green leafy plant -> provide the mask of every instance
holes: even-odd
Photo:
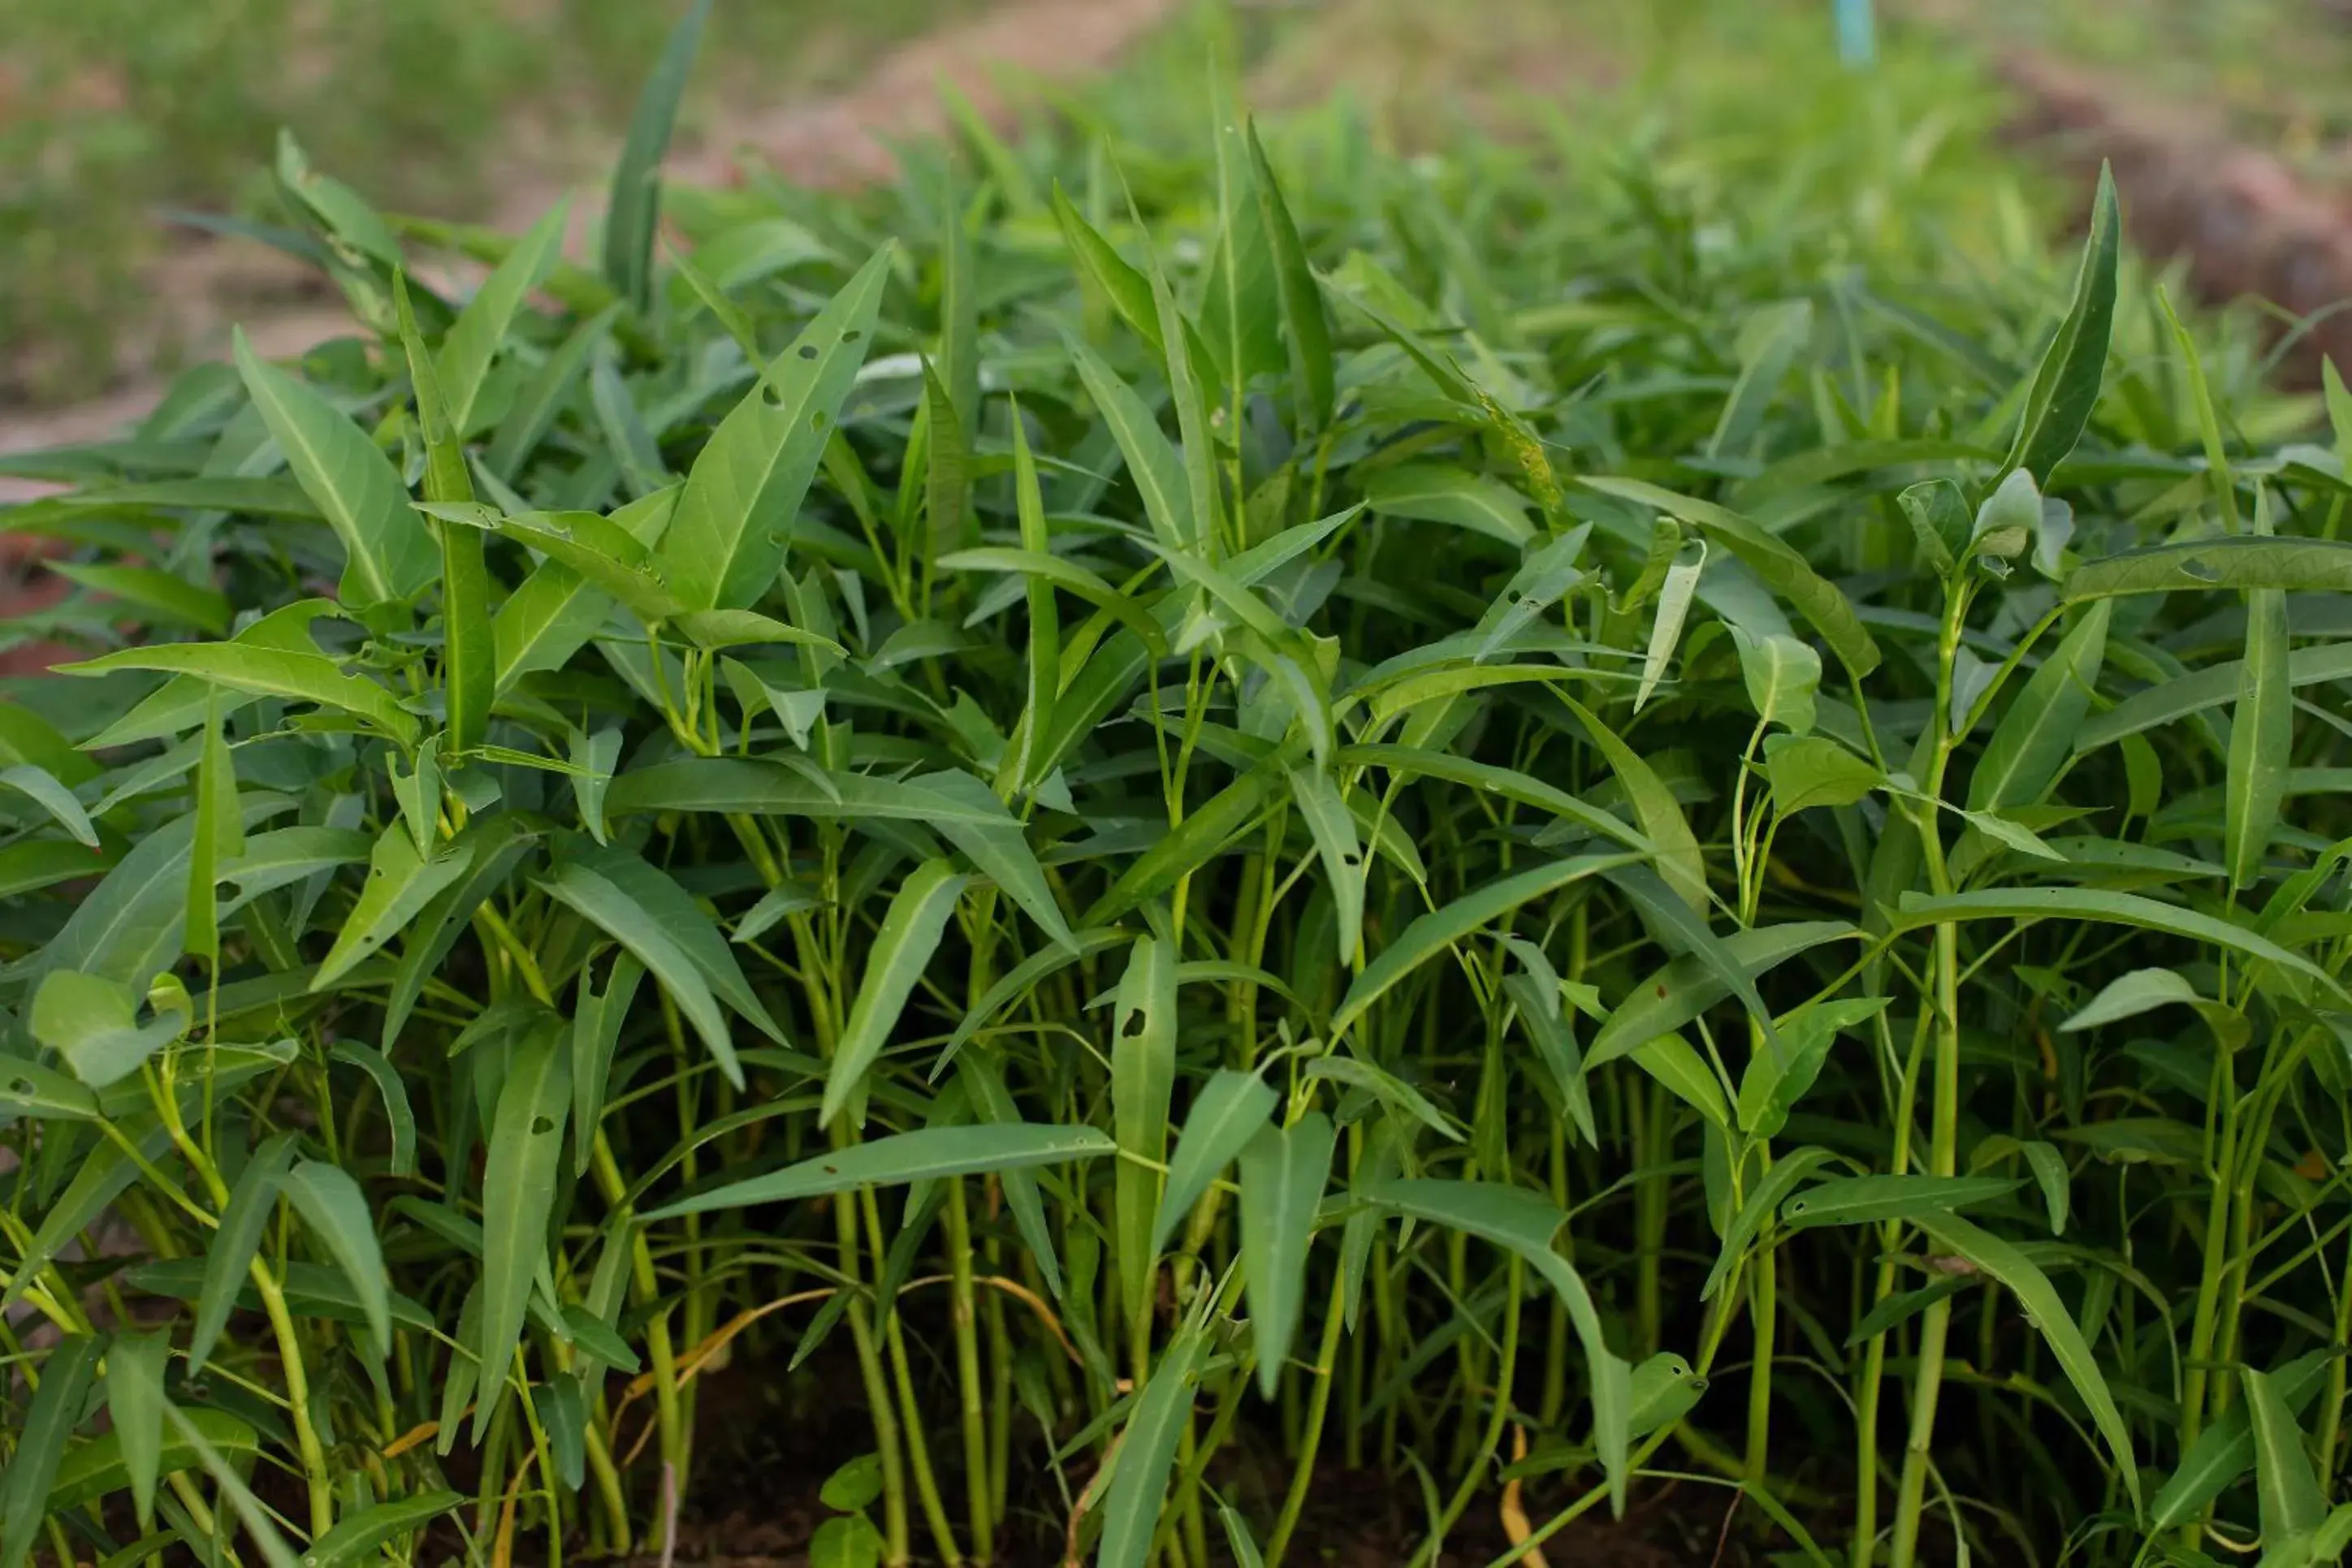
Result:
[[[2206,1532],[2301,1563],[2340,1550],[2347,1064],[2343,466],[2232,346],[2187,332],[2120,255],[2116,193],[2103,186],[2075,277],[1924,271],[1917,250],[1759,238],[1747,208],[1673,181],[1389,162],[1339,112],[1255,128],[1216,75],[1196,157],[1148,156],[1108,110],[1065,141],[918,152],[899,188],[861,198],[667,191],[665,252],[646,191],[660,137],[632,140],[597,272],[555,249],[378,215],[342,186],[289,181],[365,329],[303,363],[201,367],[130,437],[21,463],[76,486],[5,515],[71,548],[78,591],[33,632],[100,644],[2,706],[6,1302],[14,1395],[0,1556],[190,1546],[353,1563],[446,1532],[488,1557],[674,1547],[716,1367],[821,1368],[870,1427],[825,1487],[819,1561],[991,1561],[1040,1537],[1114,1567],[1294,1558],[1330,1464],[1418,1478],[1412,1560],[1432,1563],[1493,1486],[1528,1500],[1526,1549],[1669,1481],[1718,1486],[1801,1561],[1919,1563],[1941,1537],[2103,1563],[2200,1561]],[[410,248],[452,242],[495,267],[462,302],[404,276]],[[1840,170],[1816,168],[1762,210],[1841,209]],[[137,1235],[131,1257],[74,1247],[111,1214]]]

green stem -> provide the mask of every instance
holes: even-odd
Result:
[[[249,1270],[279,1350],[286,1392],[306,1481],[311,1531],[314,1539],[331,1531],[334,1522],[333,1476],[311,1416],[309,1382],[302,1344],[279,1283],[257,1257]]]
[[[984,1565],[992,1560],[992,1494],[986,1397],[982,1373],[969,1218],[963,1180],[955,1177],[947,1184],[946,1228],[950,1270],[950,1312],[957,1362],[972,1561]]]
[[[1442,1511],[1433,1531],[1411,1561],[1409,1568],[1426,1568],[1435,1562],[1446,1534],[1465,1511],[1486,1476],[1509,1418],[1513,1375],[1518,1349],[1525,1264],[1516,1252],[1509,1255],[1504,1335],[1496,1370],[1493,1406],[1483,1446],[1474,1456],[1455,1490]]]
[[[1773,1362],[1777,1339],[1777,1252],[1769,1247],[1758,1250],[1749,1281],[1750,1310],[1755,1346],[1749,1378],[1747,1445],[1743,1479],[1750,1485],[1761,1487],[1767,1479]]]
[[[963,1559],[936,1480],[904,1339],[903,1322],[894,1301],[882,1300],[877,1288],[877,1307],[884,1313],[883,1334],[899,1404],[909,1470],[921,1509],[938,1544],[941,1562],[950,1568],[958,1568]],[[859,1190],[858,1200],[864,1214],[877,1286],[887,1267],[887,1249],[883,1240],[878,1207],[870,1186]]]
[[[1335,1282],[1318,1349],[1299,1451],[1294,1458],[1293,1475],[1276,1525],[1264,1556],[1266,1568],[1279,1568],[1299,1520],[1312,1479],[1333,1380],[1332,1375],[1345,1322],[1344,1283]]]
[[[1852,1546],[1853,1568],[1872,1568],[1876,1545],[1879,1458],[1877,1435],[1884,1383],[1886,1339],[1883,1333],[1871,1336],[1865,1354],[1864,1369],[1857,1404],[1855,1528]],[[1921,1014],[1895,1098],[1895,1133],[1889,1165],[1891,1174],[1904,1175],[1909,1166],[1910,1141],[1919,1073],[1930,1020]],[[1900,1227],[1891,1222],[1882,1228],[1881,1254],[1872,1301],[1874,1306],[1893,1294],[1896,1281],[1895,1256]],[[1892,1046],[1881,1022],[1881,1043],[1891,1056]]]

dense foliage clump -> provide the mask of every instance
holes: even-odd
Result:
[[[2000,1559],[2203,1562],[2210,1542],[2333,1562],[2347,1377],[2347,632],[2344,465],[2228,350],[2191,336],[2121,259],[2112,189],[2068,282],[1851,225],[1856,169],[1815,162],[1779,188],[1676,176],[1671,159],[1388,161],[1339,112],[1255,130],[1214,85],[1186,156],[1118,141],[1116,114],[1056,145],[918,154],[898,190],[851,200],[655,185],[683,47],[656,73],[591,268],[564,258],[561,213],[517,240],[384,217],[288,150],[281,192],[362,328],[289,369],[252,355],[192,371],[132,435],[17,465],[74,486],[0,518],[58,541],[77,596],[20,632],[96,645],[0,707],[0,1125],[10,1412],[0,1563],[187,1546],[279,1562],[660,1548],[677,1525],[719,1367],[822,1382],[866,1455],[825,1484],[820,1562],[1082,1552],[1105,1564],[1279,1561],[1336,1463],[1381,1471],[1418,1562],[1485,1533],[1500,1483],[1515,1542],[1670,1484],[1736,1487],[1758,1542],[1796,1562],[1940,1560],[1954,1534]],[[424,248],[459,247],[491,268],[462,303],[404,276]]]

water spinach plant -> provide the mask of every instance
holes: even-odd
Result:
[[[1077,102],[1058,138],[916,150],[892,191],[663,191],[655,178],[693,22],[650,86],[590,266],[566,256],[562,211],[518,238],[382,214],[287,146],[277,172],[291,222],[352,301],[356,333],[302,360],[199,366],[123,440],[9,461],[70,487],[0,517],[52,542],[74,596],[15,632],[89,645],[0,706],[1,1568],[31,1556],[318,1564],[667,1552],[726,1434],[698,1421],[718,1377],[819,1378],[868,1456],[824,1483],[819,1562],[1295,1562],[1340,1469],[1382,1474],[1416,1565],[1509,1527],[1505,1563],[1664,1487],[1709,1488],[1743,1542],[1786,1563],[2336,1561],[2352,1305],[2346,682],[2352,681],[2351,397],[2273,394],[2242,339],[2187,328],[2126,256],[2105,186],[2073,274],[1853,236],[1851,169],[1815,163],[1776,188],[1478,145],[1437,164],[1391,161],[1343,109],[1255,127],[1215,73],[1190,152],[1129,130],[1160,106]],[[434,248],[488,269],[462,300],[407,275]]]

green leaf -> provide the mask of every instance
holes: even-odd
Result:
[[[239,330],[233,342],[236,361],[252,402],[301,486],[344,545],[346,561],[338,597],[346,604],[356,607],[411,599],[432,580],[438,565],[432,540],[412,508],[398,471],[361,429],[300,380],[259,360]]]
[[[1761,724],[1779,724],[1794,736],[1808,736],[1816,723],[1816,697],[1822,676],[1820,654],[1809,644],[1790,636],[1769,634],[1759,637],[1735,626],[1730,630],[1738,653],[1745,687]]]
[[[1343,747],[1333,757],[1339,767],[1377,767],[1405,777],[1432,777],[1456,782],[1557,816],[1578,830],[1611,838],[1633,850],[1667,859],[1646,837],[1618,818],[1554,786],[1518,771],[1442,752],[1399,745],[1361,745]]]
[[[96,851],[61,840],[23,840],[0,847],[0,899],[11,899],[62,882],[103,875],[117,863],[117,856],[103,847]]]
[[[1231,402],[1260,374],[1278,371],[1286,361],[1279,338],[1282,301],[1244,126],[1233,103],[1225,71],[1212,69],[1209,85],[1217,225],[1202,305],[1202,334],[1233,396],[1211,401]]]
[[[620,1033],[645,974],[645,967],[625,949],[613,960],[603,993],[593,991],[588,971],[583,967],[577,994],[572,1039],[575,1176],[585,1176],[595,1145],[595,1134],[604,1109],[609,1074]]]
[[[569,198],[561,201],[520,238],[467,301],[443,339],[435,364],[451,429],[460,440],[473,432],[475,413],[493,360],[507,342],[514,321],[526,301],[560,258],[570,212]]]
[[[1181,535],[1188,558],[1203,563],[1223,554],[1222,506],[1213,440],[1209,433],[1207,402],[1198,380],[1201,359],[1192,325],[1181,315],[1166,280],[1153,260],[1149,274],[1159,319],[1171,398],[1177,417],[1180,451],[1192,509]]]
[[[1663,678],[1678,643],[1706,558],[1706,548],[1703,540],[1693,540],[1677,552],[1660,589],[1633,710],[1638,714]]]
[[[1335,923],[1339,963],[1350,963],[1360,948],[1365,881],[1365,868],[1355,821],[1331,778],[1320,769],[1286,768],[1293,800],[1307,826],[1321,860],[1337,916]]]
[[[167,1404],[164,1412],[177,1439],[192,1452],[196,1464],[205,1469],[238,1518],[269,1568],[297,1568],[296,1558],[271,1520],[270,1514],[241,1478],[226,1453],[215,1447],[201,1426],[174,1405]]]
[[[151,832],[129,851],[92,892],[77,904],[64,925],[37,956],[37,969],[74,969],[110,978],[143,993],[150,981],[182,953],[186,902],[186,881],[195,820],[193,812]]]
[[[695,1030],[729,1081],[739,1085],[743,1082],[740,1066],[725,1019],[705,975],[671,931],[613,880],[576,860],[561,865],[537,886],[616,940],[650,971]]]
[[[91,1091],[72,1078],[26,1058],[0,1054],[0,1112],[35,1121],[89,1122],[100,1119],[99,1102]]]
[[[46,1511],[54,1514],[79,1509],[132,1486],[132,1475],[119,1432],[109,1432],[69,1450],[58,1467],[47,1499]],[[202,1407],[178,1413],[179,1423],[172,1422],[165,1406],[158,1406],[157,1419],[165,1423],[156,1463],[157,1474],[171,1475],[201,1463],[197,1449],[180,1430],[180,1422],[192,1428],[214,1452],[232,1463],[248,1464],[258,1455],[259,1437],[249,1424],[224,1411]]]
[[[448,747],[460,755],[482,744],[495,692],[496,665],[490,583],[479,530],[443,520],[436,525],[441,550],[442,679]],[[394,293],[400,326],[426,452],[424,494],[429,504],[465,504],[473,501],[474,491],[462,443],[462,426],[444,394],[436,367],[418,330],[404,279],[395,275]]]
[[[142,1177],[142,1169],[124,1148],[136,1149],[139,1159],[152,1164],[171,1144],[170,1131],[153,1113],[141,1113],[116,1122],[121,1141],[110,1139],[99,1143],[45,1214],[0,1297],[0,1312],[15,1302],[44,1270]],[[11,1067],[9,1076],[14,1079],[21,1070]]]
[[[2316,538],[2242,536],[2211,538],[2135,550],[2088,562],[2067,577],[2061,596],[2070,603],[2126,595],[2220,590],[2329,592],[2352,591],[2352,542]]]
[[[2145,968],[2129,972],[2106,984],[2095,997],[2059,1025],[2061,1030],[2071,1032],[2099,1027],[2137,1016],[2158,1007],[2174,1003],[2198,1004],[2206,1000],[2192,983],[2174,970],[2164,968]]]
[[[782,566],[800,508],[871,341],[893,251],[887,245],[821,309],[716,429],[689,472],[660,549],[671,590],[688,610],[751,608],[772,589]]]
[[[885,1494],[885,1473],[880,1455],[868,1454],[854,1458],[834,1472],[821,1487],[819,1497],[824,1506],[840,1512],[854,1512],[870,1506]]]
[[[1870,674],[1880,661],[1879,650],[1850,602],[1835,586],[1816,573],[1800,552],[1744,517],[1716,505],[1630,478],[1580,476],[1579,482],[1595,490],[1647,506],[1698,528],[1707,540],[1742,561],[1811,624],[1856,680]]]
[[[1590,710],[1567,695],[1555,694],[1556,699],[1579,720],[1616,776],[1644,836],[1657,848],[1654,862],[1658,873],[1691,910],[1703,915],[1708,907],[1705,868],[1697,841],[1673,794],[1648,762]]]
[[[2039,803],[2074,751],[2075,737],[2088,714],[2105,655],[2112,601],[2100,601],[2081,617],[2020,691],[1988,741],[1970,779],[1967,808],[1973,811],[2001,810]]]
[[[1305,1078],[1334,1082],[1367,1092],[1388,1108],[1415,1120],[1440,1136],[1455,1143],[1463,1142],[1463,1134],[1426,1096],[1390,1071],[1359,1057],[1328,1055],[1316,1057],[1306,1064]]]
[[[667,583],[653,572],[651,551],[669,526],[681,486],[676,486],[625,505],[595,526],[582,520],[595,514],[556,514],[552,520],[565,525],[559,534],[543,513],[492,520],[492,528],[548,555],[498,610],[493,623],[498,690],[505,693],[520,676],[538,670],[560,668],[602,628],[609,615],[615,587],[630,594],[648,610],[673,614],[677,607]]]
[[[378,1092],[385,1111],[391,1146],[387,1173],[396,1178],[415,1175],[416,1130],[414,1112],[399,1072],[380,1051],[357,1040],[338,1040],[330,1050],[330,1059],[357,1067],[366,1074]]]
[[[215,637],[227,636],[234,612],[226,596],[172,572],[154,568],[48,560],[47,569],[93,592],[121,601],[163,620],[186,625]]]
[[[1874,1175],[1832,1178],[1817,1185],[1782,1205],[1781,1220],[1791,1228],[1867,1224],[1888,1220],[1915,1220],[2006,1197],[2022,1185],[2013,1178],[1911,1175]]]
[[[218,688],[193,675],[177,675],[86,742],[86,748],[92,751],[177,735],[205,722]],[[230,640],[234,644],[274,648],[313,655],[320,652],[309,628],[314,621],[338,613],[331,600],[303,600],[265,614]],[[223,717],[247,706],[255,699],[249,696],[222,706]]]
[[[1708,1379],[1696,1372],[1684,1357],[1668,1352],[1658,1352],[1631,1370],[1629,1432],[1635,1437],[1674,1426],[1691,1411],[1708,1386]]]
[[[675,617],[676,627],[699,647],[710,652],[735,646],[787,644],[820,648],[840,656],[847,652],[835,641],[749,610],[692,611]]]
[[[1552,1239],[1567,1217],[1545,1197],[1520,1188],[1487,1182],[1411,1178],[1390,1181],[1370,1189],[1366,1196],[1374,1205],[1482,1239],[1517,1253],[1555,1289],[1564,1303],[1585,1352],[1594,1412],[1595,1448],[1607,1477],[1614,1508],[1622,1509],[1628,1471],[1631,1413],[1631,1367],[1607,1346],[1598,1312],[1576,1269],[1553,1249]]]
[[[1080,276],[1091,283],[1157,355],[1164,350],[1158,315],[1148,278],[1120,255],[1106,237],[1079,213],[1056,183],[1051,199],[1054,214]]]
[[[2015,1294],[2029,1322],[2039,1330],[2085,1406],[2112,1454],[2137,1512],[2141,1500],[2139,1477],[2127,1429],[2088,1343],[2045,1275],[2022,1253],[2005,1241],[1948,1211],[1918,1215],[1916,1222],[1938,1246],[1970,1261]]]
[[[25,1568],[45,1514],[46,1504],[74,1427],[79,1423],[99,1362],[101,1341],[83,1334],[64,1339],[44,1358],[38,1388],[32,1396],[21,1427],[16,1431],[13,1456],[0,1491],[0,1568]]]
[[[1482,663],[1520,636],[1543,612],[1564,598],[1584,577],[1576,564],[1590,536],[1590,525],[1580,525],[1530,550],[1504,591],[1490,602],[1475,628],[1478,637],[1474,656]]]
[[[388,1276],[366,1200],[355,1178],[338,1166],[307,1159],[295,1165],[278,1179],[278,1188],[343,1272],[357,1294],[380,1352],[392,1344]]]
[[[1777,1020],[1783,1051],[1754,1052],[1742,1076],[1738,1095],[1738,1121],[1749,1136],[1766,1140],[1780,1134],[1791,1111],[1813,1085],[1839,1033],[1864,1023],[1886,1008],[1888,998],[1853,998],[1804,1003]]]
[[[1025,702],[999,776],[999,788],[1013,795],[1033,790],[1045,776],[1039,757],[1052,732],[1054,711],[1060,684],[1062,637],[1053,584],[1043,576],[1031,575],[1027,580],[1028,635]],[[1016,398],[1010,408],[1013,437],[1014,488],[1023,550],[1051,559],[1051,542],[1035,463],[1028,441],[1027,423]]]
[[[1263,1124],[1239,1155],[1241,1252],[1245,1279],[1244,1294],[1255,1337],[1258,1380],[1262,1397],[1273,1399],[1286,1369],[1289,1347],[1303,1311],[1306,1274],[1316,1214],[1328,1177],[1337,1133],[1324,1113],[1311,1110],[1286,1129]]]
[[[2225,857],[2232,890],[2249,887],[2260,880],[2265,853],[2278,824],[2292,758],[2294,700],[2285,674],[2289,651],[2286,599],[2280,590],[2257,590],[2247,594],[2247,632],[2241,685],[2231,723],[2225,789]]]
[[[1006,1172],[1114,1154],[1118,1146],[1108,1135],[1092,1127],[998,1123],[927,1127],[831,1151],[774,1173],[728,1185],[654,1211],[646,1217],[655,1222],[698,1213],[818,1197],[870,1185],[898,1185],[980,1174]]]
[[[341,1568],[377,1561],[380,1551],[403,1537],[415,1533],[467,1500],[461,1493],[442,1490],[371,1505],[341,1520],[306,1548],[300,1556],[300,1568]]]
[[[1676,1035],[1664,1035],[1644,1041],[1628,1052],[1632,1060],[1658,1082],[1718,1128],[1730,1128],[1730,1112],[1722,1084],[1694,1047]]]
[[[711,6],[711,0],[695,0],[671,33],[640,93],[612,180],[604,235],[603,272],[610,286],[642,314],[651,308],[653,245],[661,213],[661,168],[667,157],[677,114]]]
[[[117,1436],[141,1530],[148,1529],[152,1520],[154,1493],[162,1469],[165,1402],[164,1381],[170,1349],[168,1330],[145,1333],[118,1332],[108,1345],[105,1368],[110,1420],[113,1434]]]
[[[263,1144],[246,1163],[220,1215],[220,1224],[205,1252],[203,1281],[187,1353],[188,1376],[199,1375],[226,1327],[278,1202],[280,1180],[290,1167],[298,1142],[294,1134],[278,1134]]]
[[[1362,478],[1362,496],[1371,510],[1382,516],[1438,523],[1480,534],[1518,549],[1533,544],[1538,533],[1527,516],[1532,503],[1523,495],[1499,480],[1438,465],[1405,464],[1373,470]]]
[[[1713,1300],[1744,1260],[1751,1242],[1778,1213],[1782,1203],[1801,1181],[1834,1156],[1830,1150],[1808,1145],[1779,1158],[1748,1193],[1725,1231],[1717,1257],[1702,1289],[1701,1300]]]
[[[1123,1156],[1115,1174],[1115,1230],[1125,1312],[1129,1322],[1141,1322],[1158,1257],[1150,1243],[1161,1198],[1160,1168],[1167,1156],[1166,1145],[1176,1067],[1178,989],[1175,955],[1162,938],[1148,935],[1135,941],[1116,992],[1110,1053],[1112,1115],[1117,1145]]]
[[[369,874],[334,944],[310,983],[312,993],[330,987],[406,926],[432,900],[460,879],[472,862],[473,848],[463,842],[453,843],[430,861],[420,859],[412,835],[401,822],[384,828],[371,854]]]
[[[1158,1531],[1180,1437],[1190,1420],[1208,1342],[1198,1326],[1189,1325],[1176,1335],[1137,1396],[1114,1448],[1110,1481],[1102,1504],[1103,1528],[1095,1560],[1097,1568],[1146,1568]]]
[[[2119,206],[2110,168],[2103,164],[2088,235],[2069,310],[2045,353],[2028,392],[2004,471],[2022,468],[2045,485],[2053,470],[2075,448],[2098,401],[2113,326],[2120,237]]]
[[[943,860],[926,860],[910,872],[893,898],[868,954],[866,970],[827,1073],[819,1124],[829,1126],[848,1105],[896,1029],[902,1012],[939,946],[968,881]]]
[[[562,1152],[564,1123],[571,1105],[572,1065],[569,1040],[560,1030],[544,1028],[534,1030],[513,1051],[499,1093],[489,1139],[482,1188],[483,1258],[479,1337],[475,1343],[488,1394],[477,1402],[471,1440],[479,1445],[500,1400],[521,1334],[535,1279],[547,1266],[547,1239]]]
[[[1633,856],[1590,855],[1544,863],[1502,877],[1439,908],[1416,917],[1397,938],[1371,959],[1357,976],[1332,1018],[1329,1033],[1335,1040],[1362,1019],[1381,998],[1426,961],[1489,924],[1508,915],[1523,904],[1555,893],[1586,878],[1633,863]]]
[[[1063,1291],[1063,1272],[1036,1177],[1024,1168],[999,1171],[996,1176],[1018,1230],[1036,1263],[1050,1295],[1059,1299]],[[1011,1124],[1020,1123],[1018,1109],[996,1063],[983,1052],[968,1059],[959,1077],[967,1083],[977,1119],[985,1123]]]
[[[1166,1186],[1152,1224],[1150,1250],[1154,1258],[1160,1255],[1176,1228],[1220,1174],[1268,1122],[1281,1098],[1259,1075],[1221,1067],[1196,1092],[1169,1165]]]
[[[2073,744],[2078,755],[2236,699],[2244,682],[2244,664],[2234,660],[2200,669],[2135,693],[2105,712],[2089,716],[2076,736]],[[2352,643],[2331,643],[2292,650],[2283,677],[2290,688],[2352,679]]]
[[[596,313],[580,322],[547,359],[535,378],[522,391],[498,426],[484,462],[488,472],[510,481],[547,435],[593,354],[603,344],[623,308],[615,302],[596,308]]]
[[[1891,924],[1895,931],[1906,931],[1951,920],[1998,918],[2032,920],[2049,918],[2089,920],[2161,931],[2193,941],[2228,948],[2284,968],[2315,981],[2340,998],[2345,994],[2339,983],[2311,962],[2252,931],[2200,913],[2166,904],[2142,895],[2090,888],[2034,887],[1987,890],[1940,895],[1904,893]]]
[[[2242,1375],[2251,1424],[2258,1498],[2258,1518],[2264,1541],[2277,1542],[2316,1530],[2327,1520],[2328,1505],[2305,1446],[2305,1437],[2281,1391],[2262,1373],[2248,1367]]]
[[[1736,347],[1740,368],[1705,450],[1707,457],[1747,454],[1769,406],[1793,362],[1812,337],[1812,302],[1802,298],[1772,302],[1759,308],[1739,328]]]
[[[53,970],[44,976],[33,1000],[29,1022],[34,1039],[59,1053],[81,1082],[101,1090],[135,1072],[153,1053],[176,1039],[190,1021],[184,1011],[160,1012],[143,1025],[136,1019],[142,999],[136,992],[105,977],[67,970]]]
[[[469,823],[449,852],[467,854],[468,871],[423,908],[410,925],[400,958],[393,972],[384,1010],[382,1046],[387,1053],[394,1047],[424,989],[426,977],[446,959],[475,913],[494,890],[502,888],[531,846],[535,831],[515,814],[500,814]]]
[[[1855,804],[1885,782],[1876,767],[1824,736],[1799,737],[1771,737],[1767,739],[1765,769],[1776,811],[1784,817],[1819,807],[1842,807]]]
[[[1254,124],[1244,128],[1261,225],[1271,253],[1291,367],[1306,428],[1318,431],[1330,424],[1336,401],[1333,350],[1320,286],[1313,273],[1297,226]]]
[[[2236,1479],[2254,1468],[2256,1455],[2248,1402],[2234,1405],[2203,1430],[2150,1503],[2147,1524],[2150,1536],[2159,1536],[2198,1516]],[[2291,1422],[2316,1397],[2326,1381],[2327,1352],[2312,1352],[2272,1371],[2265,1378],[2273,1402],[2283,1406]]]
[[[863,1513],[823,1520],[809,1542],[807,1560],[810,1568],[878,1568],[887,1544],[878,1531]]]
[[[1729,994],[1738,998],[1775,1053],[1782,1051],[1774,1021],[1739,956],[1714,934],[1705,913],[1693,911],[1646,865],[1632,864],[1610,868],[1605,874],[1633,903],[1653,932],[1667,946],[1694,957]]]
[[[153,671],[193,676],[215,686],[260,695],[316,704],[362,718],[404,746],[415,742],[420,726],[387,688],[362,676],[346,674],[333,660],[322,655],[232,643],[182,643],[126,649],[89,660],[53,666],[59,674],[100,675],[123,671]]]
[[[784,1033],[751,987],[733,951],[714,923],[674,877],[637,855],[615,849],[590,849],[574,843],[568,857],[609,882],[654,921],[699,972],[713,995],[777,1043],[785,1043]]]
[[[1933,568],[1940,574],[1949,574],[1957,563],[1966,557],[1974,528],[1959,487],[1950,479],[1937,479],[1908,486],[1897,498],[1918,544]]]
[[[234,762],[224,736],[219,694],[208,693],[207,711],[197,770],[197,785],[186,894],[184,947],[206,958],[217,977],[219,949],[217,884],[223,862],[236,863],[243,855],[242,812]]]
[[[509,517],[473,508],[440,512],[445,528],[472,517],[478,522],[545,557],[650,623],[679,617],[684,606],[666,577],[666,569],[631,530],[617,520],[589,511],[529,512]],[[659,489],[643,499],[670,493]]]

